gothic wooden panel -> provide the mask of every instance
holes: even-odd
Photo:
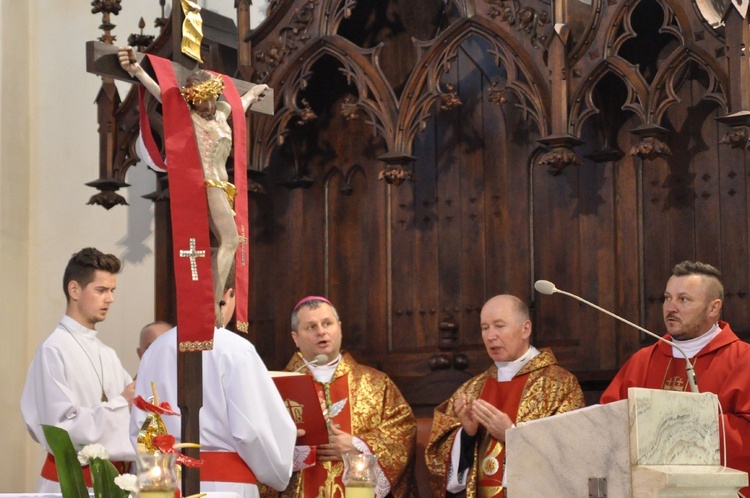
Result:
[[[488,362],[480,339],[478,311],[485,299],[500,292],[511,292],[532,302],[536,346],[552,346],[559,360],[592,386],[600,386],[646,340],[633,330],[564,296],[539,296],[532,289],[534,279],[545,279],[655,331],[662,332],[661,298],[671,266],[683,259],[700,259],[719,265],[726,277],[725,317],[747,337],[750,333],[750,260],[747,122],[728,113],[750,110],[746,61],[740,47],[750,44],[746,20],[730,5],[723,29],[712,29],[695,0],[594,1],[590,2],[423,0],[412,2],[358,2],[291,0],[273,3],[268,21],[255,31],[237,34],[253,43],[253,77],[275,86],[277,115],[253,119],[252,168],[266,193],[252,195],[251,338],[271,368],[281,368],[293,350],[288,321],[292,305],[305,294],[326,294],[338,305],[344,324],[344,346],[365,362],[386,369],[406,391],[424,386],[417,380],[440,360],[447,368],[436,376],[443,386],[467,376],[450,368],[461,352],[469,361],[468,372],[479,372]],[[168,235],[168,209],[158,209],[159,315],[173,311]],[[417,180],[396,186],[378,180],[385,155]],[[134,138],[132,97],[116,120]],[[126,171],[125,164],[107,165],[107,171]],[[99,104],[102,118],[109,116],[104,100]],[[166,46],[158,38],[153,49]]]

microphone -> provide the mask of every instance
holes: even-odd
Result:
[[[686,360],[686,373],[691,392],[695,393],[699,393],[696,376],[693,365],[686,355],[683,349],[672,341],[668,340],[629,321],[584,299],[574,294],[558,289],[552,282],[545,280],[537,280],[534,285],[535,289],[542,294],[549,295],[559,293],[573,298],[598,310],[651,336],[659,340],[668,344],[678,350]]]
[[[323,354],[318,354],[313,360],[309,362],[310,365],[318,365],[323,364],[328,360],[327,356]],[[305,363],[293,372],[293,373],[297,373],[299,372],[304,368],[308,366],[308,364],[309,363]]]

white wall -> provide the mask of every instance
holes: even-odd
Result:
[[[85,205],[96,190],[84,184],[98,177],[98,141],[95,100],[100,78],[85,71],[85,42],[100,37],[101,16],[91,14],[90,0],[0,0],[0,38],[2,57],[0,68],[0,288],[0,373],[5,391],[0,400],[0,423],[3,433],[0,492],[34,491],[43,453],[26,433],[17,407],[26,372],[36,347],[47,337],[65,310],[65,301],[62,289],[62,272],[70,255],[83,247],[93,246],[121,257],[126,265],[118,278],[116,300],[106,320],[99,325],[100,339],[117,350],[125,368],[134,374],[137,368],[136,344],[139,327],[154,319],[153,205],[139,196],[155,190],[154,175],[140,164],[129,171],[127,181],[132,186],[122,191],[130,206],[117,206],[108,211],[98,206]],[[158,0],[127,0],[118,16],[112,17],[119,43],[125,43],[130,32],[138,32],[137,21],[143,16],[148,34],[154,34],[153,21],[160,13]],[[199,3],[234,18],[233,0],[213,0]],[[255,8],[265,9],[265,2],[256,2]]]

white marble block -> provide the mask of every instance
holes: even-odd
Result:
[[[673,392],[658,390],[631,388],[628,392],[631,461],[632,465],[720,465],[718,414],[718,402],[714,394],[708,393]]]
[[[506,432],[506,467],[509,498],[523,498],[549,496],[589,497],[589,478],[603,478],[607,480],[608,498],[630,498],[631,490],[627,400],[604,405],[595,405],[544,419],[528,422]]]
[[[703,497],[733,497],[747,482],[747,473],[724,468],[720,466],[718,404],[713,395],[633,388],[629,390],[629,399],[605,405],[596,405],[571,412],[522,424],[506,432],[506,471],[508,498],[525,498],[543,496],[630,498]]]

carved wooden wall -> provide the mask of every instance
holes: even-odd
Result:
[[[427,406],[448,396],[445,389],[423,394],[424,385],[450,385],[488,366],[479,331],[479,312],[484,301],[496,293],[513,292],[533,306],[534,344],[552,347],[562,365],[576,372],[591,392],[590,401],[626,359],[646,341],[634,331],[563,296],[541,296],[532,291],[535,279],[545,279],[659,333],[662,329],[660,298],[672,265],[687,258],[716,264],[725,273],[725,316],[745,338],[750,332],[747,297],[750,276],[748,210],[748,71],[743,48],[750,40],[746,15],[728,1],[664,0],[518,1],[423,0],[378,2],[343,0],[282,0],[271,3],[268,19],[254,32],[247,31],[246,1],[238,2],[239,74],[275,88],[276,114],[250,117],[250,169],[260,189],[251,196],[251,338],[271,369],[283,367],[293,350],[288,324],[291,307],[306,294],[325,294],[337,305],[343,322],[345,348],[393,376],[415,405]],[[168,316],[170,298],[159,308]],[[166,273],[156,285],[168,288]]]

